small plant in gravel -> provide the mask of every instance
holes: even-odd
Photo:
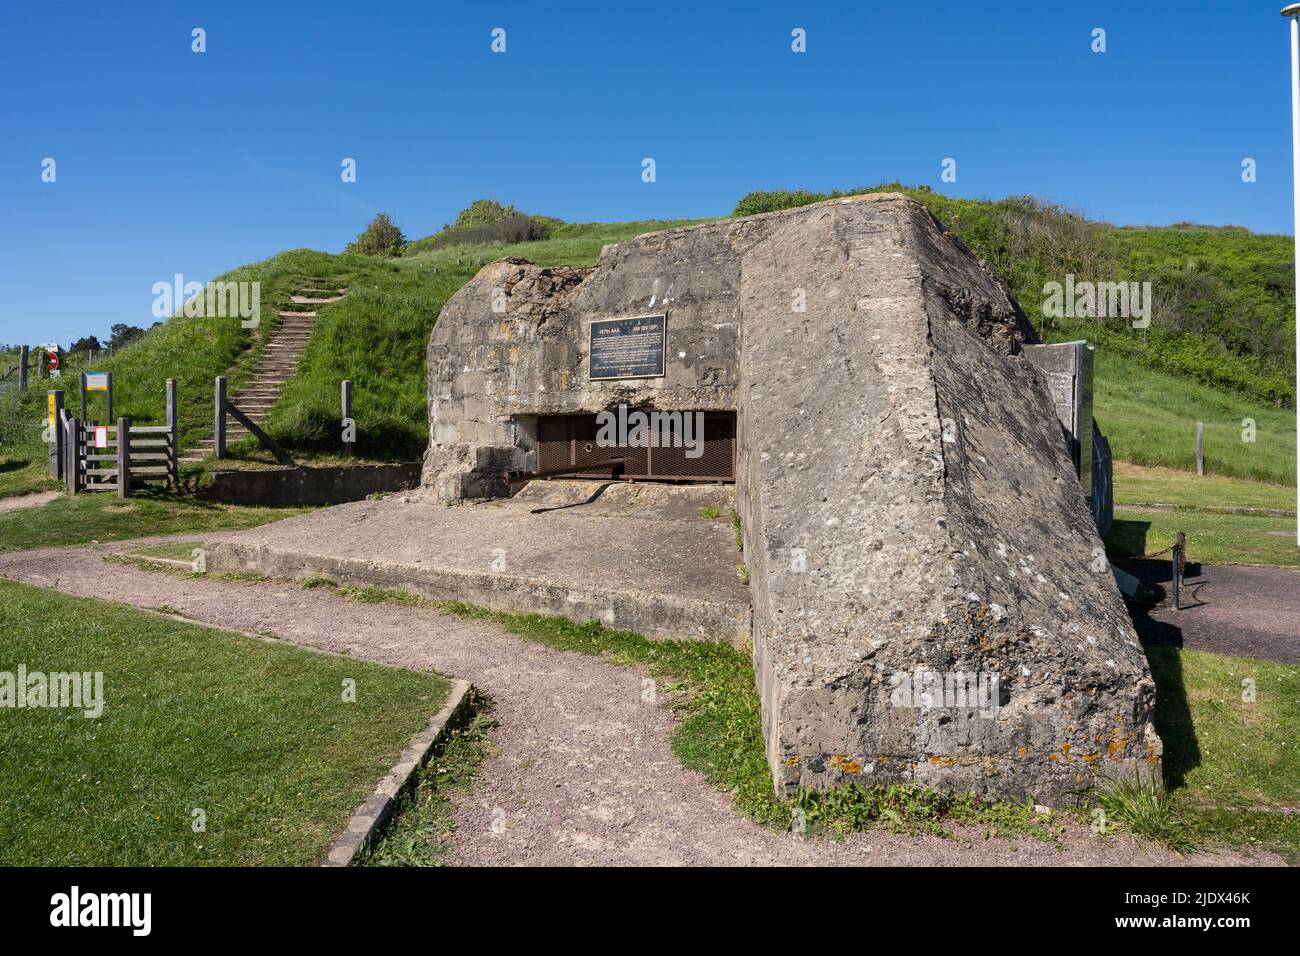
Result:
[[[721,516],[721,508],[714,506],[710,506],[700,509],[700,514],[702,518],[709,520],[715,520]]]
[[[438,751],[417,771],[415,782],[399,796],[390,822],[372,847],[357,863],[362,866],[440,866],[454,829],[451,813],[451,796],[470,792],[482,761],[490,748],[490,733],[497,723],[489,714],[491,702],[484,693],[474,689],[466,709],[455,719]]]

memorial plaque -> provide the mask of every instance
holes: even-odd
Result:
[[[624,319],[596,320],[591,323],[589,337],[589,378],[593,380],[660,377],[664,375],[666,335],[666,314],[658,314]]]

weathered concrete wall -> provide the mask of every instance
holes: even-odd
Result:
[[[1058,801],[1100,773],[1158,773],[1160,742],[1150,723],[1155,692],[1139,645],[1111,576],[1063,443],[1042,372],[1017,356],[1033,329],[987,271],[918,204],[898,194],[880,194],[646,236],[606,248],[593,270],[542,269],[513,259],[488,266],[447,304],[429,346],[431,443],[422,483],[444,501],[506,494],[500,471],[530,466],[532,415],[599,411],[620,404],[659,409],[736,409],[738,418],[738,491],[754,607],[754,655],[769,759],[777,789],[903,780],[956,790]],[[668,363],[664,379],[592,383],[585,378],[588,322],[667,310]],[[999,692],[987,707],[905,697],[902,676],[922,674],[996,676]]]
[[[1112,579],[1061,437],[1042,373],[1011,353],[1013,307],[1001,289],[913,203],[827,205],[820,216],[795,218],[746,257],[742,271],[741,473],[738,480],[755,612],[755,657],[769,758],[779,789],[831,786],[844,780],[913,782],[953,790],[1061,801],[1101,772],[1157,772],[1161,745],[1150,723],[1155,693],[1139,643]],[[929,676],[998,675],[998,692],[990,707],[960,706],[936,693],[927,701],[905,693],[919,671]],[[788,290],[804,286],[809,311],[791,315]]]
[[[256,469],[228,469],[211,472],[200,494],[206,499],[236,504],[281,505],[327,505],[361,500],[372,494],[411,488],[419,484],[420,476],[419,462],[328,467],[295,467]]]

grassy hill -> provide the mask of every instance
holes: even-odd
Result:
[[[1289,238],[1252,235],[1244,230],[1178,226],[1161,229],[1123,229],[1095,223],[1023,198],[993,202],[953,199],[921,189],[908,190],[995,269],[1048,340],[1089,339],[1097,344],[1095,412],[1119,459],[1180,469],[1193,467],[1196,421],[1206,422],[1207,469],[1214,474],[1282,483],[1295,481],[1294,410],[1289,405],[1293,326]],[[430,331],[445,301],[485,263],[512,254],[543,264],[593,265],[603,245],[651,231],[705,220],[578,224],[527,216],[547,237],[519,242],[480,241],[515,229],[476,221],[453,224],[389,257],[293,250],[219,278],[262,282],[262,329],[246,332],[237,320],[173,318],[95,367],[114,372],[116,411],[141,422],[162,421],[164,379],[180,380],[182,443],[191,445],[211,432],[212,378],[225,373],[237,389],[254,366],[266,333],[293,288],[321,278],[351,288],[345,301],[321,307],[312,341],[263,426],[300,458],[339,450],[339,381],[353,381],[358,450],[365,457],[391,460],[416,459],[427,444],[425,350]],[[1044,282],[1063,280],[1068,271],[1080,279],[1153,281],[1156,301],[1154,320],[1144,339],[1121,320],[1044,322],[1040,307]],[[45,395],[37,391],[0,414],[15,423],[0,439],[0,494],[41,487],[44,462],[39,437]],[[826,197],[810,193],[753,193],[739,202],[736,215],[789,207]],[[76,408],[75,364],[63,380],[69,406]],[[1255,442],[1242,441],[1242,419],[1255,422]]]

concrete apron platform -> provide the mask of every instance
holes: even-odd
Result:
[[[750,594],[740,577],[741,562],[732,527],[733,488],[727,486],[676,486],[567,480],[532,482],[512,498],[450,507],[416,495],[350,503],[243,532],[209,548],[208,571],[247,571],[273,577],[324,577],[338,583],[405,590],[429,599],[457,600],[506,611],[559,615],[578,622],[595,619],[609,627],[632,630],[651,638],[689,638],[744,643],[750,639]],[[702,509],[718,508],[718,518],[703,518]]]

